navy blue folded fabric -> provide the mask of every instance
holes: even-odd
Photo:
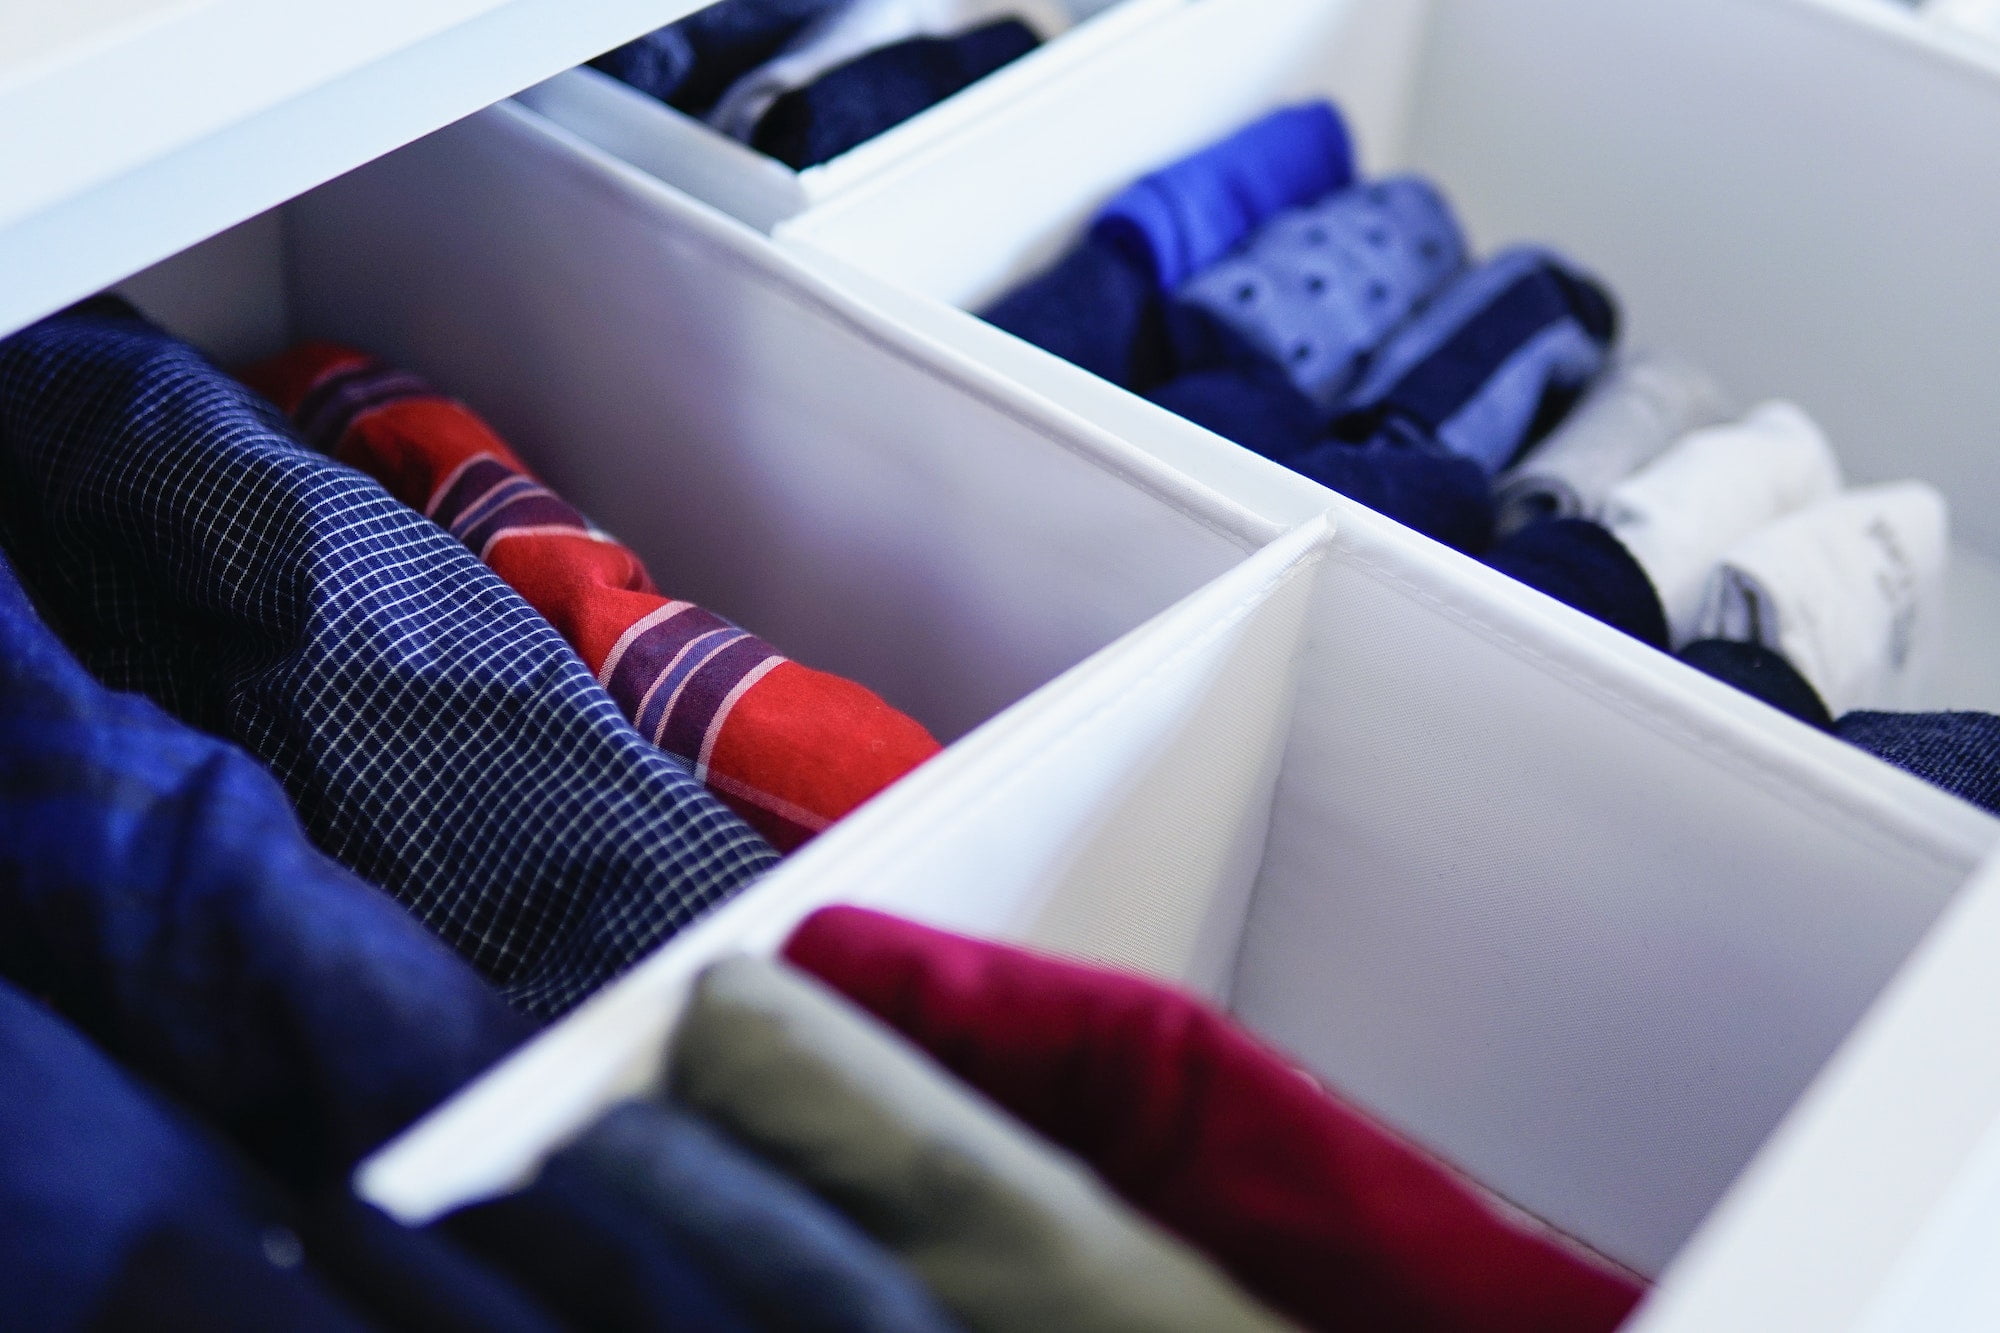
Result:
[[[1428,438],[1451,453],[1473,460],[1491,477],[1557,424],[1603,366],[1616,332],[1616,311],[1610,297],[1598,284],[1539,248],[1519,247],[1507,250],[1456,280],[1377,350],[1364,377],[1336,408],[1335,434],[1358,442],[1392,431]]]
[[[825,162],[914,116],[1039,46],[1036,32],[1017,19],[1003,19],[954,36],[913,38],[871,51],[778,98],[758,123],[750,139],[753,147],[799,170]]]
[[[847,1218],[688,1110],[654,1103],[629,1101],[613,1107],[559,1155],[574,1161],[582,1173],[645,1210],[676,1242],[704,1263],[767,1328],[805,1333],[937,1333],[958,1328],[919,1279]]]
[[[838,4],[840,0],[721,0],[591,61],[592,66],[682,110],[695,114],[705,113],[738,78],[770,59],[815,17]]]
[[[524,1039],[533,1026],[397,904],[332,862],[308,843],[283,792],[269,774],[236,747],[189,729],[140,696],[109,691],[92,679],[40,621],[5,561],[0,559],[0,948],[0,973],[52,1003],[120,1060],[194,1107],[272,1173],[301,1189],[342,1181],[355,1162]]]
[[[88,669],[113,688],[142,691],[193,726],[237,741],[277,774],[317,846],[392,894],[531,1014],[559,1014],[777,860],[767,844],[631,726],[559,635],[455,538],[394,500],[376,482],[297,443],[275,412],[187,347],[116,304],[95,302],[0,341],[0,538],[41,609]]]
[[[1905,713],[1854,711],[1840,717],[1834,731],[1842,739],[1992,813],[2000,814],[2000,716],[1972,711]]]
[[[1137,181],[1117,195],[1096,215],[1091,232],[1139,261],[1159,291],[1171,291],[1222,258],[1280,212],[1314,202],[1348,185],[1354,179],[1354,153],[1346,126],[1332,106],[1323,101],[1280,108],[1235,133]]]
[[[766,1325],[698,1258],[663,1230],[652,1210],[608,1187],[576,1156],[559,1153],[545,1162],[536,1180],[519,1192],[457,1210],[436,1224],[439,1230],[503,1271],[578,1328],[614,1330],[698,1330],[702,1333],[760,1333]]]
[[[1566,518],[1541,521],[1511,535],[1492,548],[1484,563],[1658,649],[1668,650],[1669,636],[1664,607],[1644,570],[1620,542],[1603,526],[1585,519]]]
[[[361,1330],[370,1326],[310,1268],[287,1208],[203,1131],[127,1075],[57,1016],[0,982],[0,1257],[0,1323],[25,1333],[67,1329]]]
[[[1358,445],[1336,440],[1324,441],[1280,461],[1295,471],[1425,535],[1468,554],[1482,553],[1493,539],[1494,507],[1488,478],[1475,464],[1426,445],[1378,440]]]
[[[1157,384],[1171,372],[1165,320],[1166,301],[1150,277],[1128,253],[1097,238],[1087,238],[1052,267],[1024,283],[982,314],[988,322],[1122,387],[1141,389]]]
[[[1688,643],[1678,655],[1683,662],[1820,730],[1833,730],[1833,719],[1819,695],[1785,657],[1762,644],[1709,638]]]
[[[1247,354],[1239,363],[1178,375],[1147,395],[1152,401],[1265,457],[1282,462],[1318,444],[1324,435],[1323,413],[1299,391],[1284,371],[1261,357]]]

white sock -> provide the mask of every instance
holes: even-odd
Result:
[[[1948,548],[1946,504],[1938,490],[1922,482],[1907,481],[1853,490],[1778,519],[1731,548],[1710,581],[1698,623],[1701,636],[1758,642],[1784,656],[1813,686],[1835,717],[1855,709],[1909,706],[1936,627]]]
[[[1601,519],[1610,489],[1692,431],[1725,421],[1732,411],[1721,388],[1702,370],[1675,357],[1642,351],[1621,356],[1560,425],[1499,480],[1496,490],[1498,531],[1504,536],[1541,517]]]
[[[1838,461],[1821,431],[1799,407],[1783,401],[1759,405],[1738,422],[1697,430],[1682,438],[1652,462],[1612,488],[1606,500],[1604,523],[1646,571],[1661,599],[1676,649],[1696,636],[1696,621],[1709,578],[1725,553],[1759,527],[1838,492],[1841,481]]]

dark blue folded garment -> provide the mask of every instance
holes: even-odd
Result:
[[[755,126],[751,146],[799,170],[825,162],[914,116],[1039,46],[1035,32],[1017,19],[1003,19],[954,36],[913,38],[871,51],[825,73],[810,84],[780,96]]]
[[[1484,551],[1493,539],[1494,509],[1489,480],[1476,464],[1421,443],[1399,443],[1380,439],[1357,445],[1331,439],[1279,460],[1295,471],[1455,549],[1475,555]]]
[[[696,114],[705,113],[738,78],[770,59],[815,17],[838,4],[840,0],[721,0],[589,62],[595,67],[681,110]]]
[[[768,1328],[808,1333],[937,1333],[958,1328],[919,1279],[847,1218],[686,1109],[645,1102],[626,1102],[612,1108],[559,1155],[576,1163],[582,1173],[646,1211],[673,1240],[704,1263]]]
[[[695,1255],[663,1230],[651,1209],[608,1187],[574,1155],[557,1154],[546,1162],[534,1182],[518,1192],[456,1210],[437,1223],[440,1230],[514,1279],[578,1329],[699,1331],[703,1333],[752,1333],[769,1327]]]
[[[1492,549],[1485,561],[1488,565],[1658,649],[1668,650],[1669,637],[1663,605],[1645,572],[1622,544],[1606,529],[1593,521],[1572,518],[1543,521],[1514,533]]]
[[[1267,458],[1283,462],[1319,443],[1324,435],[1323,415],[1296,387],[1282,370],[1260,357],[1248,356],[1236,364],[1179,375],[1147,395],[1156,403]]]
[[[1365,375],[1338,406],[1333,431],[1342,438],[1363,441],[1391,431],[1430,439],[1449,452],[1474,461],[1491,477],[1557,424],[1603,366],[1616,331],[1616,310],[1608,294],[1591,279],[1569,268],[1548,252],[1528,246],[1508,250],[1459,278],[1377,350]]]
[[[1133,183],[1108,203],[1093,222],[1092,232],[1136,258],[1160,292],[1172,291],[1243,243],[1261,226],[1285,210],[1314,202],[1348,185],[1354,178],[1354,155],[1346,126],[1329,103],[1315,102],[1278,109],[1237,132]]]
[[[1840,717],[1834,732],[1846,741],[1992,813],[2000,814],[2000,716],[1972,711],[1905,713],[1854,711]]]
[[[69,1329],[362,1330],[371,1326],[319,1278],[282,1201],[256,1181],[224,1147],[118,1068],[57,1016],[0,982],[0,1236],[0,1324],[23,1333]]]
[[[1678,655],[1683,662],[1818,729],[1833,730],[1833,719],[1815,690],[1785,657],[1761,644],[1711,638],[1688,643]]]
[[[179,342],[113,303],[93,303],[0,341],[0,538],[44,613],[91,672],[116,689],[142,690],[192,726],[235,740],[274,771],[319,847],[391,893],[531,1014],[559,1014],[773,863],[776,855],[752,830],[629,725],[561,636],[456,539],[391,498],[376,482],[297,443],[273,410]]]
[[[1171,372],[1164,316],[1167,303],[1147,273],[1126,253],[1098,239],[1088,238],[1052,267],[1021,285],[982,314],[988,322],[1118,385],[1142,390],[1160,382]]]
[[[276,781],[236,747],[191,730],[142,697],[108,691],[88,675],[41,623],[4,560],[0,562],[0,905],[0,974],[52,1003],[114,1056],[195,1108],[274,1175],[303,1190],[341,1183],[359,1158],[421,1115],[528,1035],[532,1025],[398,905],[312,848]]]

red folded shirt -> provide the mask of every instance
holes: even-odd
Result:
[[[801,844],[937,752],[940,747],[924,728],[857,683],[792,662],[762,640],[697,606],[660,595],[635,553],[597,529],[541,483],[474,412],[412,376],[351,348],[307,342],[250,370],[244,378],[292,417],[309,443],[373,476],[398,498],[460,538],[564,635],[640,732],[689,764],[698,778],[784,852]]]
[[[1085,1159],[1130,1202],[1214,1258],[1251,1292],[1309,1326],[1324,1329],[1508,1333],[1599,1333],[1616,1327],[1642,1294],[1639,1282],[1599,1257],[1491,1201],[1458,1174],[1349,1106],[1203,1003],[1152,981],[959,936],[867,910],[833,906],[808,917],[788,941],[784,956],[881,1018],[961,1078],[1055,1143]]]

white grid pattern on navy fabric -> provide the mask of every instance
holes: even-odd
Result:
[[[190,347],[130,317],[97,306],[37,325],[0,345],[0,527],[17,567],[80,657],[109,686],[146,692],[194,725],[235,739],[274,770],[320,847],[392,893],[531,1013],[557,1015],[776,861],[764,840],[632,728],[557,632],[457,541],[360,474],[299,445],[270,407],[212,368]]]

